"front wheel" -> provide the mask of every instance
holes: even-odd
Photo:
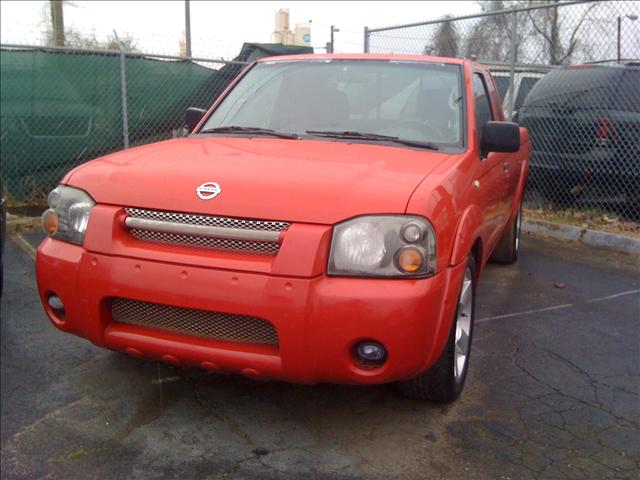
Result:
[[[503,236],[493,252],[491,258],[491,262],[502,264],[511,264],[516,262],[518,257],[520,240],[522,209],[519,205],[517,213],[511,224]]]
[[[470,253],[467,263],[458,300],[458,304],[445,348],[437,361],[428,371],[413,379],[399,382],[399,387],[402,393],[408,397],[442,403],[452,402],[459,397],[464,387],[468,369],[473,330],[475,306],[475,288],[476,282],[474,257]]]

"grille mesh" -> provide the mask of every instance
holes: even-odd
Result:
[[[115,322],[151,328],[157,330],[168,331],[202,338],[233,342],[256,344],[278,345],[278,337],[274,326],[268,321],[255,317],[171,306],[122,298],[113,298],[112,303],[112,320]]]
[[[278,254],[280,244],[275,242],[262,242],[226,239],[214,238],[192,235],[158,232],[141,229],[130,229],[130,233],[134,238],[145,241],[198,248],[215,249],[270,255]],[[252,220],[189,214],[132,208],[126,208],[127,215],[136,218],[177,223],[188,225],[205,226],[264,231],[281,232],[291,225],[287,222]]]
[[[279,243],[259,242],[243,241],[227,239],[219,239],[189,235],[158,232],[136,229],[130,229],[131,235],[137,239],[146,241],[199,248],[215,249],[272,255],[278,254],[279,249]]]
[[[125,208],[127,214],[132,217],[160,221],[180,223],[191,225],[211,226],[249,230],[274,231],[278,232],[284,230],[291,225],[287,222],[252,220],[248,220],[233,218],[191,214],[132,208]]]

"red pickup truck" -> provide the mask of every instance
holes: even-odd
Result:
[[[487,261],[514,262],[518,254],[521,201],[525,187],[530,146],[526,130],[504,120],[500,100],[493,78],[483,66],[466,60],[420,56],[386,55],[305,55],[262,59],[247,67],[208,111],[187,110],[188,137],[141,146],[96,159],[72,170],[49,195],[49,208],[43,215],[43,227],[49,235],[37,249],[37,280],[43,305],[54,326],[104,347],[140,357],[262,379],[279,379],[293,382],[367,384],[398,382],[405,395],[443,402],[459,397],[467,375],[474,319],[474,300],[478,277]]]

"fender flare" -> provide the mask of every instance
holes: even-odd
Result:
[[[480,231],[482,223],[482,215],[478,205],[472,205],[464,211],[459,221],[457,226],[450,258],[449,265],[457,265],[465,260],[475,242],[480,236]],[[475,259],[479,262],[483,259]]]

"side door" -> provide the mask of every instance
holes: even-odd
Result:
[[[479,189],[483,193],[484,203],[482,207],[484,219],[484,229],[483,236],[485,240],[488,252],[492,251],[502,235],[504,228],[509,216],[510,205],[509,198],[510,191],[511,161],[510,154],[492,152],[485,155],[480,154],[479,160],[482,164],[483,175],[479,180],[480,184]],[[492,120],[502,120],[502,116],[494,103],[495,96],[490,95],[488,85],[491,81],[491,87],[495,88],[491,78],[487,79],[483,73],[476,70],[473,74],[472,82],[475,111],[476,132],[478,145],[480,144],[486,123]]]
[[[507,188],[506,194],[508,203],[507,208],[507,220],[511,213],[510,209],[512,205],[512,198],[516,191],[519,183],[523,164],[523,159],[519,152],[515,153],[503,153],[498,155],[504,158],[503,167],[506,176]],[[484,76],[488,90],[492,98],[492,103],[494,114],[494,120],[505,120],[504,109],[501,107],[498,93],[494,78],[488,71],[484,71]],[[521,93],[523,90],[523,85],[527,85],[525,82],[526,78],[516,74],[518,82],[516,102],[513,109],[519,108],[518,99],[521,99]]]

